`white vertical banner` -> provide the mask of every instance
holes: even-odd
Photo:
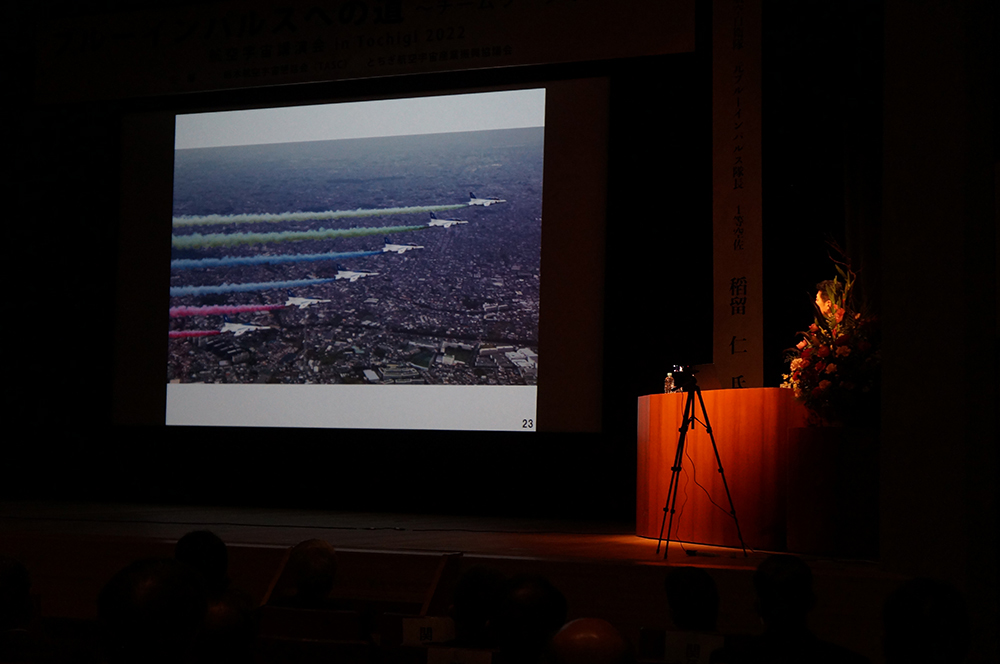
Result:
[[[763,330],[761,181],[761,8],[759,0],[714,0],[713,6],[713,209],[714,323],[713,359],[723,388],[763,387]]]

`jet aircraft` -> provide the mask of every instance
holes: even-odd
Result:
[[[289,307],[297,306],[300,309],[304,309],[315,304],[332,302],[331,300],[325,299],[324,300],[318,299],[297,297],[293,296],[291,291],[287,291],[289,296],[284,306]]]
[[[406,244],[404,245],[391,243],[388,237],[386,237],[384,246],[381,250],[385,253],[389,253],[394,252],[398,254],[402,254],[408,250],[425,248],[423,246],[412,244]]]
[[[492,204],[503,203],[507,200],[495,197],[479,198],[472,192],[470,192],[470,200],[468,205],[473,206],[482,206],[487,207]]]
[[[438,227],[448,228],[456,224],[467,224],[468,221],[453,219],[440,219],[431,211],[430,216],[431,219],[427,226],[433,227],[437,226]]]
[[[259,326],[246,324],[232,323],[227,316],[224,316],[224,325],[220,332],[224,333],[231,332],[237,337],[249,332],[266,329],[274,329],[269,326]]]
[[[347,279],[351,282],[356,282],[360,277],[373,276],[379,274],[376,272],[362,272],[347,270],[338,264],[337,267],[338,271],[335,276],[335,280]]]

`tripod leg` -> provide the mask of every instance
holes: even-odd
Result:
[[[674,462],[671,468],[671,477],[668,489],[667,496],[656,552],[659,553],[660,545],[663,540],[664,527],[667,527],[667,535],[666,546],[664,550],[664,558],[667,557],[673,518],[676,507],[676,498],[679,485],[679,474],[682,468],[684,445],[687,432],[693,427],[694,415],[694,395],[689,392],[686,401],[676,449]],[[669,511],[669,525],[666,524]]]
[[[747,556],[746,546],[741,531],[735,509],[730,492],[717,446],[700,389],[697,389],[698,398],[703,416],[706,430],[710,438],[720,474],[730,507],[730,513],[734,520],[736,527],[739,540],[745,557]]]
[[[679,473],[681,469],[682,457],[684,441],[687,429],[683,426],[680,430],[680,435],[676,449],[674,462],[671,468],[671,477],[668,489],[666,503],[663,509],[663,517],[656,551],[659,553],[660,544],[663,540],[664,530],[667,524],[668,512],[670,519],[670,525],[671,529],[674,512],[676,507],[676,495],[679,484]],[[667,544],[669,544],[669,537],[670,529],[667,529]]]

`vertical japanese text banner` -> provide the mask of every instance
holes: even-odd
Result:
[[[763,387],[763,327],[761,189],[761,90],[760,3],[753,0],[715,0],[713,7],[713,290],[714,303],[713,358],[723,388]]]

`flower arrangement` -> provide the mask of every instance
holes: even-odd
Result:
[[[842,424],[856,426],[872,426],[877,424],[880,368],[879,331],[876,318],[854,306],[856,276],[849,263],[835,261],[838,275],[832,280],[822,282],[817,296],[815,320],[806,331],[799,332],[803,339],[785,353],[790,369],[783,377],[782,387],[792,389],[796,398],[806,406],[810,413],[810,425]]]

